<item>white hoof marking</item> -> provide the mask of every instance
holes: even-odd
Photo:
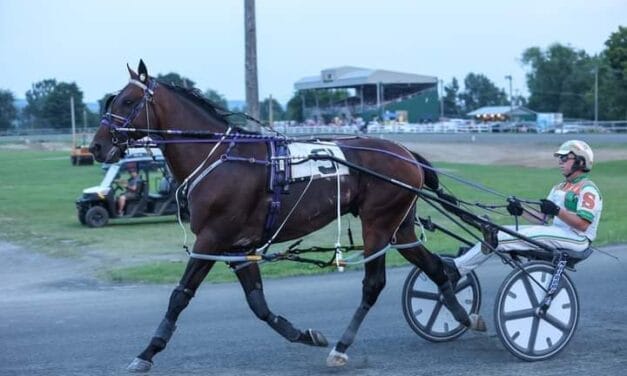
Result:
[[[477,331],[483,332],[487,332],[487,327],[485,322],[480,315],[476,314],[470,314],[469,317],[471,324],[470,329]]]
[[[127,368],[128,371],[133,372],[148,372],[151,368],[153,363],[139,358],[135,358],[129,365]]]
[[[340,367],[346,365],[348,361],[348,356],[344,353],[338,352],[334,347],[333,349],[328,356],[326,362],[328,367]]]

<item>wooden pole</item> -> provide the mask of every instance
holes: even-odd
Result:
[[[273,124],[273,102],[272,95],[270,95],[269,98],[269,109],[268,107],[269,115],[269,124],[272,128]]]
[[[73,150],[76,146],[76,133],[75,114],[74,99],[72,95],[70,98],[71,124],[72,130],[72,134]]]
[[[246,93],[247,111],[249,115],[255,118],[259,119],[259,105],[258,88],[257,65],[256,40],[255,0],[245,0],[245,79]]]

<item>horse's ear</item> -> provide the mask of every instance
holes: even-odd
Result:
[[[137,79],[139,78],[137,73],[132,70],[128,64],[127,62],[127,68],[131,78],[133,79]]]
[[[148,78],[148,74],[146,66],[142,59],[141,58],[139,64],[138,68],[139,80],[142,82],[146,82],[147,78]]]

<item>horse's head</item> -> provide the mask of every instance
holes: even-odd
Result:
[[[137,74],[127,66],[130,76],[129,83],[116,95],[108,99],[101,119],[100,126],[96,132],[89,149],[98,162],[116,162],[123,156],[131,141],[144,137],[149,129],[157,125],[154,110],[151,106],[157,85],[157,81],[149,76],[145,64],[140,60]]]

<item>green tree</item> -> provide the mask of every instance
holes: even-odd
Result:
[[[11,128],[14,122],[17,118],[17,111],[14,105],[14,101],[15,99],[12,92],[7,90],[0,90],[0,130],[6,130]]]
[[[270,102],[272,106],[273,116],[273,121],[284,120],[284,112],[283,108],[280,103],[273,98],[270,101],[270,98],[267,98],[260,103],[260,120],[269,122],[269,114]]]
[[[42,128],[67,128],[71,126],[70,98],[74,98],[75,113],[78,118],[85,108],[83,101],[83,93],[75,83],[68,83],[62,82],[58,83],[53,79],[48,79],[33,84],[31,90],[27,91],[26,98],[28,103],[24,110],[27,117],[27,122],[31,127]]]
[[[495,84],[482,74],[469,73],[464,80],[465,90],[458,96],[464,104],[463,112],[467,112],[472,111],[480,107],[502,105],[508,104],[506,93],[501,89],[497,88]]]
[[[302,98],[299,92],[295,92],[293,96],[288,101],[286,107],[285,117],[287,120],[291,120],[299,122],[303,122],[304,120],[303,111]]]
[[[445,116],[456,117],[462,115],[460,106],[459,101],[459,85],[457,80],[454,76],[451,83],[444,86],[443,108]]]
[[[605,119],[619,120],[623,120],[627,119],[627,27],[619,26],[618,31],[612,33],[605,43],[606,48],[601,55],[601,61],[599,65],[599,97],[604,99],[598,105],[605,110],[600,111]]]
[[[164,75],[160,74],[157,76],[157,80],[161,81],[168,84],[172,84],[190,89],[195,87],[196,83],[190,79],[182,76],[177,73],[171,72]]]
[[[60,82],[48,96],[43,107],[43,114],[53,128],[67,128],[71,127],[71,115],[70,98],[74,97],[74,102],[75,120],[79,125],[81,121],[83,112],[87,108],[83,102],[83,93],[74,82],[70,83]]]
[[[590,95],[594,85],[594,74],[596,62],[583,51],[559,44],[552,44],[545,52],[538,47],[527,48],[522,54],[522,63],[529,66],[531,70],[527,74],[527,84],[530,92],[529,107],[537,112],[562,112],[566,118],[585,118],[589,119],[593,117],[593,104]]]
[[[28,126],[38,128],[49,127],[49,125],[44,117],[43,110],[45,102],[49,94],[53,91],[57,84],[56,80],[52,79],[48,79],[34,83],[26,93],[27,106],[24,108],[23,113],[25,118],[25,122]]]
[[[228,109],[228,103],[226,98],[218,92],[215,90],[211,89],[207,89],[204,94],[206,98],[207,98],[212,102],[217,105],[225,109]]]

